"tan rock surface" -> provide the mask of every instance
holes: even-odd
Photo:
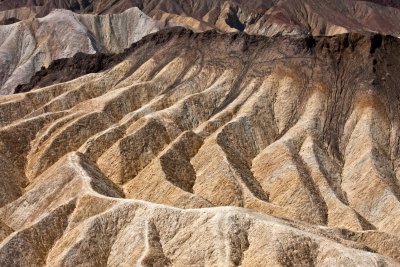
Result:
[[[106,266],[134,265],[211,266],[287,266],[293,264],[307,266],[314,264],[318,266],[330,266],[334,264],[348,265],[353,262],[367,266],[378,266],[378,264],[397,265],[392,259],[359,249],[356,242],[344,239],[345,235],[328,231],[319,227],[310,227],[255,213],[249,210],[229,207],[185,210],[134,200],[125,200],[118,198],[118,192],[105,182],[106,178],[101,175],[97,169],[80,154],[72,153],[67,155],[37,179],[31,186],[29,192],[20,199],[0,211],[2,218],[17,230],[0,244],[0,261],[6,266]],[[28,210],[20,205],[26,201],[36,203]],[[51,193],[43,188],[52,188]]]
[[[0,62],[6,62],[0,69],[0,94],[10,94],[18,91],[17,86],[29,83],[32,76],[43,67],[47,67],[55,60],[61,58],[70,58],[78,52],[89,53],[119,53],[144,36],[167,26],[182,26],[197,32],[201,32],[214,29],[223,32],[244,32],[255,35],[273,36],[278,35],[301,35],[328,36],[351,32],[364,33],[380,33],[400,37],[400,8],[389,1],[378,0],[370,1],[342,0],[333,2],[326,0],[283,0],[279,1],[245,0],[228,1],[224,0],[151,0],[83,1],[79,0],[57,1],[52,0],[40,1],[7,0],[0,2],[0,24],[11,24],[0,26]],[[63,11],[55,11],[56,8],[71,10],[71,12]],[[84,15],[85,13],[105,15],[104,16]],[[142,13],[132,7],[140,8]],[[72,12],[82,13],[78,16]]]
[[[116,65],[106,70],[21,94],[0,97],[0,185],[0,241],[0,261],[3,266],[167,266],[400,266],[400,218],[399,155],[400,82],[398,74],[400,43],[396,38],[353,34],[317,38],[248,36],[244,34],[195,33],[178,27],[153,34],[136,46]]]

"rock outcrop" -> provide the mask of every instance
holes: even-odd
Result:
[[[100,53],[120,53],[143,37],[164,27],[164,24],[153,20],[136,8],[132,8],[120,14],[99,16],[89,15],[81,15],[65,10],[58,10],[54,11],[44,18],[26,20],[13,24],[0,27],[0,61],[4,64],[0,65],[0,94],[12,94],[18,85],[28,83],[33,75],[43,67],[47,67],[55,60],[63,58],[70,58],[79,52],[89,54]]]
[[[350,32],[356,32],[360,33],[371,32],[400,36],[400,27],[398,22],[400,18],[399,2],[388,0],[372,0],[368,1],[350,0],[339,0],[335,1],[323,0],[225,0],[120,0],[113,1],[103,0],[94,1],[92,0],[82,1],[75,0],[63,1],[46,0],[41,3],[37,1],[11,0],[6,0],[0,3],[0,21],[24,20],[36,16],[44,16],[56,8],[72,10],[79,13],[108,14],[120,13],[132,7],[137,7],[152,18],[185,26],[196,31],[215,29],[225,32],[238,31],[244,31],[248,33],[271,36],[278,34],[304,34],[311,33],[315,35],[332,35]]]
[[[198,34],[180,27],[162,30],[143,39],[120,56],[80,55],[62,62],[37,76],[31,92],[0,97],[0,241],[0,261],[5,266],[119,266],[123,265],[174,266],[400,266],[400,251],[397,245],[400,241],[400,93],[399,88],[400,42],[397,38],[375,34],[346,34],[329,37],[280,36],[271,37],[253,36],[242,33],[219,34],[216,30]],[[62,81],[52,78],[53,72],[74,74]],[[85,62],[101,62],[97,68],[87,72]]]
[[[234,32],[245,32],[252,35],[274,36],[276,35],[329,36],[351,32],[364,34],[377,33],[400,37],[400,9],[390,1],[371,1],[339,0],[334,2],[326,0],[290,0],[270,1],[254,0],[250,1],[202,0],[143,0],[91,1],[72,0],[66,1],[25,1],[5,0],[0,3],[0,54],[0,61],[5,63],[0,69],[0,94],[9,94],[20,91],[16,87],[30,82],[31,77],[43,67],[47,68],[55,60],[62,58],[70,58],[79,52],[86,53],[119,53],[144,36],[165,27],[180,26],[199,32],[214,30],[227,33]],[[55,10],[56,8],[70,10],[66,11]]]

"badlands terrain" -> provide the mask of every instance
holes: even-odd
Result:
[[[400,9],[397,1],[348,1],[284,0],[279,1],[143,0],[104,1],[84,0],[0,0],[0,124],[0,266],[336,266],[400,266]]]

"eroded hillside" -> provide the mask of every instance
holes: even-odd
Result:
[[[120,53],[148,34],[164,28],[165,24],[153,20],[136,8],[132,8],[120,14],[99,16],[89,15],[80,15],[64,10],[57,10],[43,18],[25,20],[21,22],[0,27],[0,68],[0,94],[13,94],[18,85],[28,83],[34,74],[43,67],[48,67],[54,60],[73,57],[77,53],[93,54],[98,53]]]
[[[103,0],[61,0],[28,1],[24,0],[2,0],[0,4],[0,24],[7,24],[35,17],[43,17],[55,9],[68,9],[79,13],[102,14],[111,14],[120,13],[135,6],[154,19],[185,26],[193,30],[202,31],[213,29],[217,29],[224,32],[243,31],[249,33],[270,36],[278,34],[291,34],[291,35],[312,33],[316,35],[331,35],[349,32],[377,32],[396,36],[400,35],[399,19],[400,15],[399,5],[396,1],[378,0],[363,1],[355,0],[338,0],[334,1],[324,0],[208,0],[120,0],[113,1]]]
[[[6,266],[115,266],[139,264],[150,266],[314,266],[398,266],[400,261],[399,240],[400,224],[399,89],[400,41],[393,37],[378,35],[346,34],[328,37],[279,36],[273,37],[252,36],[241,33],[222,34],[215,31],[197,33],[181,28],[171,28],[148,36],[118,57],[82,54],[37,75],[27,93],[0,97],[0,239],[0,261]],[[83,76],[86,61],[104,63],[92,73]],[[66,74],[62,81],[53,78]]]

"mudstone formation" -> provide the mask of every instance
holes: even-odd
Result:
[[[20,1],[2,0],[0,4],[0,87],[0,266],[378,266],[400,266],[400,27],[400,10],[396,1],[322,1],[311,0],[251,1],[172,0],[98,1]]]

